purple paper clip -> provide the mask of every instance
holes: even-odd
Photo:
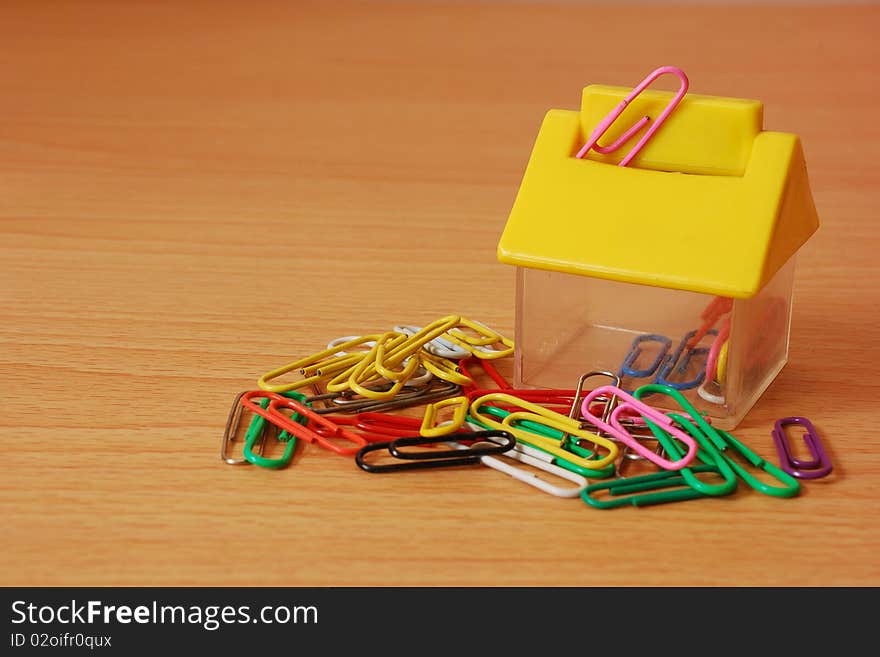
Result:
[[[832,471],[832,465],[829,458],[822,445],[814,426],[807,418],[795,416],[777,420],[771,433],[777,448],[783,470],[793,476],[802,479],[814,479],[824,477]],[[795,458],[787,439],[785,429],[789,425],[801,425],[806,429],[803,438],[812,458],[804,460]]]

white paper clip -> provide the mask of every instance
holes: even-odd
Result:
[[[551,463],[553,456],[542,451],[522,443],[517,443],[515,447],[501,456],[524,463],[557,477],[575,483],[576,487],[557,486],[542,478],[539,473],[532,472],[506,463],[498,457],[492,456],[483,456],[480,460],[486,466],[506,474],[520,481],[549,494],[563,498],[574,498],[579,496],[589,483],[587,479],[582,476]],[[448,443],[458,448],[467,449],[463,445],[453,442]],[[479,428],[469,423],[464,424],[476,430]]]
[[[558,466],[544,459],[543,453],[541,457],[527,452],[538,452],[534,448],[518,443],[513,449],[505,453],[503,457],[522,462],[559,478],[573,482],[577,486],[557,486],[542,478],[539,473],[532,472],[506,463],[498,457],[492,456],[481,456],[481,462],[488,467],[495,469],[544,492],[562,498],[577,498],[588,485],[587,479],[582,476]]]

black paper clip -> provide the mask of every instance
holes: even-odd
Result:
[[[488,430],[472,432],[462,432],[433,437],[416,436],[399,438],[389,442],[374,443],[363,446],[356,454],[355,461],[360,468],[370,473],[380,473],[479,464],[481,457],[507,452],[515,446],[516,440],[512,434],[501,430]],[[366,462],[364,458],[367,453],[384,450],[400,462],[384,464],[371,464]],[[437,443],[450,443],[459,444],[456,448],[447,450],[403,451],[404,447],[436,444]],[[465,446],[460,442],[481,441],[480,446]],[[501,443],[494,439],[502,439]]]

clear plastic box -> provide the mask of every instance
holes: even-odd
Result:
[[[621,388],[630,391],[646,383],[665,383],[677,388],[720,429],[734,429],[787,362],[795,260],[793,255],[753,297],[730,299],[706,294],[516,266],[515,387],[574,389],[581,374],[602,370],[621,376]],[[662,408],[668,396],[662,395],[645,401]],[[687,340],[699,338],[695,344]]]

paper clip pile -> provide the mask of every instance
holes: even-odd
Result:
[[[399,326],[388,332],[332,339],[325,349],[268,372],[258,379],[259,388],[238,393],[230,411],[221,445],[222,461],[277,469],[289,465],[299,442],[312,444],[353,459],[359,468],[373,474],[482,464],[557,497],[580,498],[593,508],[606,509],[629,505],[641,506],[732,494],[740,482],[765,495],[786,498],[799,494],[801,480],[829,475],[832,465],[812,424],[804,417],[779,419],[772,433],[782,466],[767,461],[729,433],[712,426],[675,386],[652,382],[627,392],[620,387],[620,375],[603,370],[584,373],[571,390],[513,389],[492,364],[494,360],[513,356],[514,342],[481,323],[451,314],[423,327]],[[797,458],[784,432],[789,425],[803,426],[810,458]],[[627,475],[636,461],[655,470],[646,474]],[[477,366],[494,384],[482,389],[477,381]],[[644,400],[660,398],[675,411],[657,409]],[[238,435],[245,409],[253,415],[241,439]],[[230,455],[233,443],[242,440],[242,458]],[[274,440],[281,455],[270,458],[265,451]],[[392,412],[421,407],[421,417]]]

